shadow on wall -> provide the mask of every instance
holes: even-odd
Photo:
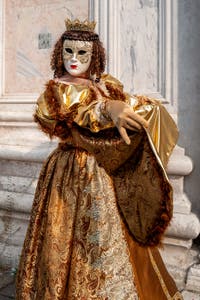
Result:
[[[178,2],[178,124],[180,132],[179,145],[185,148],[186,154],[191,157],[194,163],[194,169],[192,173],[185,178],[185,191],[192,203],[192,211],[196,213],[200,219],[200,187],[199,183],[200,173],[200,158],[199,154],[200,144],[199,131],[200,133],[200,67],[199,63],[200,59],[200,1],[198,0],[183,0]]]

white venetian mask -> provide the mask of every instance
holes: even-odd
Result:
[[[63,44],[63,59],[65,68],[70,75],[75,76],[79,76],[84,74],[88,69],[90,65],[91,61],[93,45],[93,42],[89,41],[69,40],[65,40]]]

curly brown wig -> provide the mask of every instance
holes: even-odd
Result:
[[[54,72],[54,78],[56,78],[61,77],[67,73],[67,72],[64,66],[63,57],[62,50],[63,52],[63,43],[66,39],[73,40],[89,41],[93,41],[93,49],[91,63],[88,71],[90,75],[95,75],[96,77],[96,81],[99,81],[102,73],[104,72],[105,68],[105,60],[106,62],[105,54],[105,50],[102,44],[99,39],[99,36],[95,33],[87,31],[65,31],[56,43],[51,57],[51,68]]]

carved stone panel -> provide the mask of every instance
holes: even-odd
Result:
[[[13,0],[5,1],[0,0],[1,10],[6,12],[2,19],[3,21],[2,27],[4,32],[2,53],[3,55],[2,61],[4,66],[3,83],[3,94],[9,95],[29,93],[37,93],[41,91],[46,80],[52,77],[52,73],[50,69],[50,57],[52,50],[52,46],[60,35],[65,31],[65,26],[64,21],[67,17],[84,19],[88,17],[88,0],[74,1],[59,0],[55,1],[51,0]]]
[[[177,0],[134,0],[130,1],[126,0],[107,0],[103,1],[99,0],[90,0],[90,18],[96,20],[98,24],[97,29],[106,47],[108,64],[107,71],[121,80],[126,90],[131,93],[137,93],[146,94],[159,99],[166,105],[171,113],[176,113],[177,85],[176,69],[177,67],[177,35]]]
[[[126,0],[121,2],[121,12],[120,17],[121,27],[120,34],[122,47],[120,52],[121,70],[120,78],[125,84],[125,88],[132,93],[136,92],[139,93],[148,93],[157,92],[159,89],[158,85],[159,59],[158,45],[159,41],[158,4],[158,0],[144,0],[130,1]]]

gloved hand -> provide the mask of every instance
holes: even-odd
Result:
[[[135,113],[131,107],[131,106],[124,102],[117,100],[110,100],[106,102],[106,109],[107,113],[112,120],[116,127],[117,127],[120,134],[123,140],[128,144],[132,143],[131,142],[126,130],[127,129],[131,130],[136,131],[140,130],[143,127],[148,127],[148,122],[142,117]]]

